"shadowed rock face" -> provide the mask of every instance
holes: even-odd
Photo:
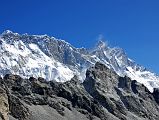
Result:
[[[16,75],[12,75],[8,74],[2,79],[0,79],[0,119],[5,120],[45,120],[82,120],[80,119],[87,120],[158,120],[159,116],[159,100],[158,89],[155,89],[153,93],[149,92],[146,87],[134,81],[127,77],[120,77],[114,72],[108,69],[107,67],[100,63],[96,63],[95,66],[87,70],[86,74],[86,78],[84,82],[80,83],[76,76],[70,81],[64,83],[60,83],[52,81],[46,81],[42,78],[36,79],[32,77],[29,79],[23,79]]]
[[[159,108],[157,103],[158,97],[158,90],[156,89],[153,94],[150,93],[147,88],[140,84],[135,81],[130,80],[130,78],[126,77],[121,77],[117,76],[114,72],[110,70],[101,64],[100,63],[96,63],[95,67],[91,68],[87,71],[87,75],[86,79],[83,84],[87,92],[97,101],[112,114],[118,118],[121,119],[148,119],[153,120],[151,119],[157,120],[159,117],[159,112],[158,114]]]

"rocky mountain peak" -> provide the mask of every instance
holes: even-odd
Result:
[[[102,40],[99,40],[97,43],[96,47],[100,49],[106,49],[106,47],[108,47],[107,43]]]
[[[14,33],[10,30],[6,30],[1,34],[4,35],[8,34],[12,34]]]

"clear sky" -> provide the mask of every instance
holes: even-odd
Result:
[[[118,46],[124,49],[130,58],[134,59],[136,62],[149,68],[153,71],[159,73],[159,0],[0,0],[0,33],[8,29],[18,33],[41,34],[47,34],[54,37],[63,39],[69,42],[76,47],[84,47],[91,48],[96,42],[99,35],[103,35],[108,42],[112,46]]]

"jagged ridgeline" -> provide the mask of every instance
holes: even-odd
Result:
[[[54,81],[47,81],[42,78],[37,78],[31,77],[28,79],[24,79],[17,75],[8,74],[4,76],[4,79],[0,78],[0,119],[5,120],[69,120],[158,120],[159,116],[159,90],[155,88],[153,94],[143,85],[134,80],[127,77],[121,77],[101,63],[96,63],[94,67],[89,68],[86,72],[86,80],[82,83],[76,76],[69,81],[63,83]]]
[[[135,63],[133,60],[129,59],[125,52],[120,48],[115,47],[113,48],[108,46],[104,42],[100,41],[94,49],[90,50],[83,48],[76,48],[71,45],[63,40],[57,39],[53,37],[50,37],[46,35],[31,35],[25,34],[19,35],[21,34],[10,32],[12,31],[7,30],[0,35],[0,74],[2,78],[7,74],[14,74],[19,75],[24,78],[35,77],[35,78],[42,77],[48,81],[53,80],[58,82],[62,82],[69,81],[75,74],[82,82],[85,78],[85,74],[87,69],[92,66],[97,62],[101,62],[110,69],[116,72],[120,77],[129,76],[132,80],[136,80],[144,85],[148,88],[150,92],[153,92],[153,88],[159,88],[159,79],[158,75]]]

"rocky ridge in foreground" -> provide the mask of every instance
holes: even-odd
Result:
[[[6,74],[4,78],[0,78],[0,120],[50,120],[107,120],[158,120],[159,116],[159,99],[159,90],[155,88],[153,93],[150,93],[147,88],[138,82],[134,81],[127,77],[119,77],[116,73],[109,69],[104,65],[100,63],[96,63],[95,66],[87,70],[86,75],[86,80],[82,83],[78,80],[76,76],[69,81],[63,83],[59,83],[54,81],[47,81],[41,78],[36,79],[32,77],[29,79],[23,79],[17,75]]]

